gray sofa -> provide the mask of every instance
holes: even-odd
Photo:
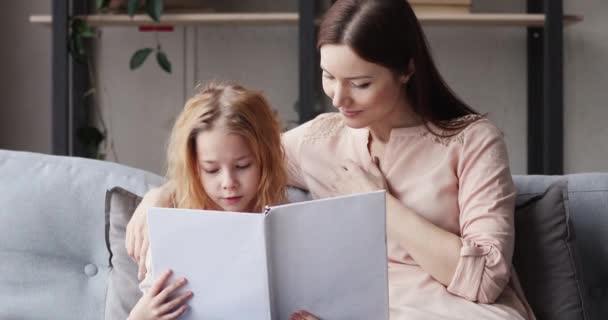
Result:
[[[106,231],[106,193],[116,185],[140,195],[153,186],[163,182],[161,177],[144,171],[113,163],[77,158],[61,157],[32,153],[0,150],[0,319],[111,319],[107,311],[109,278],[114,271],[110,264],[110,253]],[[580,295],[584,301],[585,313],[571,319],[608,319],[608,174],[577,174],[564,176],[568,181],[569,217],[576,235],[575,247],[579,262],[576,276],[579,281]],[[564,177],[552,176],[515,176],[518,190],[518,202],[523,203],[540,194],[553,182]]]

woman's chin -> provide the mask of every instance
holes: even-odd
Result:
[[[368,122],[361,119],[355,119],[349,118],[345,116],[342,116],[342,118],[344,122],[346,125],[347,126],[354,129],[359,129],[364,128],[368,126]]]

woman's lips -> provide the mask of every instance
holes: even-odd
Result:
[[[363,111],[354,111],[341,110],[341,113],[345,116],[349,118],[353,118],[359,115]]]

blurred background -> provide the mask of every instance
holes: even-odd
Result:
[[[265,93],[287,129],[303,121],[302,108],[307,108],[306,116],[333,109],[319,93],[317,82],[311,81],[312,94],[302,106],[300,102],[302,51],[298,21],[288,18],[284,21],[265,23],[212,23],[168,24],[167,30],[143,30],[137,26],[113,26],[108,23],[95,26],[92,37],[88,37],[85,29],[83,43],[86,84],[80,84],[78,78],[72,78],[67,85],[72,90],[80,85],[88,101],[84,107],[68,98],[70,115],[77,108],[87,108],[84,124],[101,132],[100,140],[87,155],[163,174],[165,166],[165,146],[174,118],[197,83],[215,79],[235,80]],[[422,22],[438,67],[453,90],[475,109],[488,115],[505,133],[513,173],[558,173],[530,167],[530,152],[535,152],[536,144],[530,145],[528,116],[529,98],[529,73],[542,74],[543,66],[529,67],[531,27],[523,23],[496,26],[491,23],[440,24]],[[538,145],[542,159],[560,158],[563,173],[608,171],[608,107],[608,2],[600,0],[565,0],[562,12],[582,17],[583,21],[563,24],[563,109],[545,108],[545,114],[556,113],[563,117],[563,130],[544,138],[545,142],[555,140],[564,151],[550,152]],[[53,90],[62,87],[53,82],[53,42],[53,31],[50,18],[57,0],[2,1],[0,13],[0,37],[2,44],[0,63],[0,86],[3,100],[0,109],[0,148],[46,153],[60,153],[54,147],[53,130],[57,130],[53,102]],[[297,13],[303,6],[296,0],[205,0],[201,1],[182,1],[183,8],[165,8],[161,18],[180,13]],[[523,0],[476,0],[467,9],[476,14],[527,13],[530,3]],[[130,59],[137,50],[148,47],[155,49],[158,41],[170,64],[171,72],[166,72],[156,60],[154,51],[136,70],[130,70]],[[74,151],[78,139],[97,139],[93,133],[77,132],[80,125],[65,123],[70,128],[66,154],[83,156]],[[331,1],[315,1],[313,10],[320,14]],[[119,8],[104,8],[106,14],[120,16],[120,5],[112,3]],[[88,12],[95,13],[97,3],[88,3]],[[319,79],[318,69],[307,71]],[[37,16],[40,20],[31,22],[31,16]]]

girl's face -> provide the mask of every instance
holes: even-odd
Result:
[[[214,129],[197,134],[196,139],[196,149],[201,181],[205,191],[214,202],[224,210],[241,212],[252,211],[251,207],[259,185],[261,173],[260,167],[245,140],[241,136],[222,129]]]
[[[327,44],[320,47],[320,64],[323,71],[322,82],[325,94],[332,99],[332,103],[343,115],[346,125],[353,128],[373,127],[378,125],[385,126],[401,120],[406,107],[405,93],[403,89],[404,82],[408,79],[404,76],[398,77],[391,70],[380,65],[368,62],[359,57],[349,46]]]

